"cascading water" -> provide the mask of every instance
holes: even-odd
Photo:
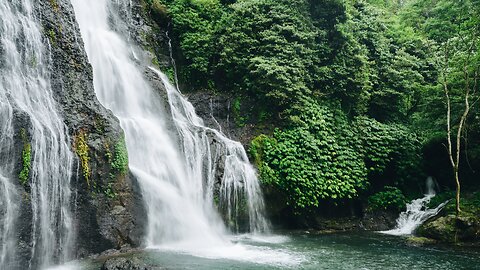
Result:
[[[239,230],[237,221],[241,218],[241,208],[243,203],[246,208],[249,222],[249,228],[251,232],[264,232],[268,230],[268,224],[263,215],[264,207],[263,200],[255,170],[249,162],[243,146],[238,142],[230,140],[218,131],[204,126],[203,120],[197,116],[193,107],[170,82],[165,74],[151,67],[160,77],[166,88],[174,122],[183,142],[183,150],[189,166],[190,178],[194,178],[197,175],[205,175],[207,182],[206,199],[211,205],[214,197],[214,184],[217,174],[218,162],[222,162],[224,169],[219,195],[220,207],[228,224],[234,229]],[[213,152],[210,145],[214,145]]]
[[[168,40],[169,54],[170,60],[174,70],[174,81],[175,87],[179,90],[178,76],[176,64],[175,60],[173,56],[172,41],[169,35],[169,33],[167,30],[165,34]]]
[[[112,111],[118,117],[125,132],[131,170],[137,178],[140,184],[148,214],[148,225],[146,239],[146,246],[159,246],[172,245],[191,250],[199,250],[203,247],[217,247],[225,245],[225,227],[214,206],[216,176],[223,173],[219,197],[220,208],[226,209],[224,213],[228,223],[235,223],[242,202],[248,211],[248,217],[251,231],[263,231],[268,227],[262,213],[263,203],[254,170],[249,164],[244,149],[240,144],[227,139],[217,131],[204,127],[202,121],[194,112],[193,108],[168,81],[162,73],[156,71],[164,82],[168,94],[171,116],[162,109],[161,97],[147,83],[141,71],[142,67],[135,62],[135,48],[126,41],[128,34],[121,30],[128,28],[119,24],[117,12],[128,7],[128,1],[88,0],[72,0],[85,44],[86,50],[94,72],[94,84],[97,95],[101,103]],[[223,172],[218,169],[220,162],[224,165]]]
[[[3,269],[1,265],[11,265],[16,256],[15,251],[16,247],[15,230],[14,226],[17,216],[19,196],[11,180],[13,179],[12,173],[14,167],[13,154],[13,139],[14,133],[12,124],[13,114],[13,109],[7,97],[7,92],[3,90],[2,84],[0,84],[0,109],[0,195],[0,208],[1,212],[0,216],[1,220],[0,227],[0,242],[2,243],[0,249],[0,269]],[[4,7],[0,6],[1,15]],[[2,44],[0,51],[4,49]],[[3,33],[3,26],[0,31]]]
[[[0,107],[1,121],[0,155],[3,159],[0,168],[0,187],[1,195],[0,204],[2,216],[1,229],[1,245],[0,269],[18,269],[16,249],[17,243],[15,228],[19,197],[17,189],[18,176],[13,176],[12,151],[14,136],[13,118],[15,112],[29,120],[26,130],[21,132],[26,148],[23,159],[30,179],[30,200],[32,211],[31,247],[29,268],[37,269],[49,266],[55,263],[66,261],[70,258],[74,237],[70,208],[71,204],[71,191],[70,186],[72,167],[74,157],[68,144],[69,140],[63,121],[58,113],[52,94],[50,82],[50,49],[44,45],[45,40],[34,15],[34,1],[24,0],[20,1],[0,1],[0,15],[2,19],[0,25]]]
[[[448,201],[441,204],[436,207],[437,208],[430,209],[426,206],[435,195],[434,182],[432,178],[428,176],[426,183],[427,188],[427,192],[423,198],[416,199],[409,203],[405,212],[402,212],[397,220],[397,224],[395,228],[391,230],[381,232],[385,234],[396,235],[409,235],[413,233],[420,225],[430,218],[437,215],[440,211],[445,205]]]
[[[13,109],[4,91],[0,91],[0,195],[0,234],[0,269],[3,269],[3,265],[7,266],[12,265],[16,257],[15,251],[16,247],[15,230],[15,222],[17,218],[18,204],[20,197],[12,182],[13,177],[12,174],[14,166],[13,156],[13,135],[14,135],[12,123],[13,113]]]

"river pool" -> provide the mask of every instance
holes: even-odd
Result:
[[[407,245],[404,237],[392,236],[371,232],[363,232],[361,233],[341,233],[325,234],[289,233],[273,236],[258,236],[244,235],[232,237],[232,245],[228,247],[216,248],[183,249],[173,246],[167,246],[127,255],[127,257],[135,257],[151,266],[161,269],[203,269],[207,270],[220,269],[365,269],[438,269],[480,269],[480,250],[463,248],[441,247],[419,247]],[[100,269],[102,261],[89,261],[80,263],[82,269]]]

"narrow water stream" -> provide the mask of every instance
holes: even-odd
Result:
[[[428,177],[426,181],[426,194],[421,198],[415,199],[406,205],[406,210],[400,214],[399,218],[398,216],[396,227],[390,230],[380,232],[383,233],[393,235],[409,235],[413,234],[418,227],[430,218],[436,216],[443,208],[449,201],[445,201],[434,208],[429,208],[428,204],[431,200],[436,195],[434,182],[432,178]]]

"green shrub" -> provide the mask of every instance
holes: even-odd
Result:
[[[426,177],[421,174],[422,168],[421,141],[418,135],[405,126],[400,124],[387,124],[381,123],[374,119],[366,117],[357,117],[353,123],[356,134],[361,142],[361,146],[357,149],[362,152],[365,158],[365,162],[368,170],[369,176],[380,176],[388,170],[394,173],[387,176],[393,179],[392,183],[385,183],[397,186],[407,185],[413,182],[422,181]],[[379,181],[384,181],[384,177],[380,177]],[[384,183],[380,183],[383,187]]]
[[[216,34],[220,24],[220,20],[224,11],[222,5],[219,0],[170,0],[165,1],[168,8],[168,13],[173,23],[173,41],[178,42],[181,52],[178,56],[178,63],[182,65],[182,69],[179,75],[184,75],[187,77],[189,84],[201,87],[208,87],[208,83],[213,74],[213,64],[216,53],[217,39]]]
[[[480,216],[480,192],[478,191],[471,193],[464,192],[461,197],[461,201],[460,202],[463,215],[471,215]],[[433,197],[428,205],[431,208],[436,207],[440,204],[446,201],[450,201],[445,205],[444,209],[447,213],[452,214],[456,214],[455,195],[455,191],[447,191],[440,193]]]
[[[122,139],[118,141],[115,145],[115,150],[112,163],[112,167],[115,171],[120,173],[124,175],[128,172],[128,153],[125,140],[123,137]]]
[[[408,201],[402,191],[396,187],[385,186],[383,191],[377,193],[373,195],[368,198],[368,210],[385,210],[400,211],[404,210]]]
[[[242,108],[242,102],[240,97],[237,97],[233,100],[232,105],[232,111],[235,123],[238,127],[242,127],[246,125],[247,118],[242,113],[241,106]]]
[[[336,200],[356,197],[368,185],[366,177],[366,170],[362,155],[357,152],[354,147],[356,140],[353,133],[348,130],[348,123],[345,117],[339,112],[334,112],[326,107],[312,104],[312,108],[304,110],[308,113],[296,117],[292,126],[282,130],[277,129],[271,137],[263,135],[256,138],[252,143],[251,150],[253,158],[259,169],[261,179],[264,184],[272,185],[276,187],[287,195],[287,203],[298,210],[319,206],[322,200]]]
[[[31,168],[31,145],[28,140],[27,134],[25,129],[22,128],[20,132],[21,138],[23,143],[22,158],[22,169],[19,174],[19,178],[20,182],[23,186],[26,186],[28,182],[29,177]]]

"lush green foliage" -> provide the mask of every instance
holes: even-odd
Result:
[[[363,154],[365,158],[365,163],[369,174],[372,181],[379,177],[382,182],[374,184],[381,186],[388,183],[388,184],[400,186],[418,181],[423,181],[425,176],[421,173],[422,167],[422,157],[421,152],[422,146],[421,141],[418,135],[405,126],[400,124],[384,124],[367,117],[357,117],[354,122],[355,128],[355,133],[358,137],[360,142],[357,146],[358,152]],[[385,178],[387,170],[389,174],[387,177],[395,178],[390,183]]]
[[[480,168],[480,160],[478,155],[480,148],[478,143],[480,139],[478,118],[480,113],[477,102],[479,98],[480,88],[479,82],[480,76],[480,1],[476,0],[456,1],[439,0],[441,1],[411,1],[400,14],[405,24],[411,26],[421,35],[425,36],[430,41],[429,51],[431,51],[434,62],[433,66],[438,72],[437,80],[432,87],[422,93],[422,100],[414,118],[416,127],[426,134],[430,150],[435,143],[442,154],[447,160],[447,152],[444,147],[446,134],[446,105],[445,86],[447,86],[451,103],[451,118],[452,128],[455,132],[452,136],[454,141],[457,136],[456,131],[461,116],[465,110],[465,99],[468,93],[470,104],[470,112],[466,122],[466,129],[461,132],[462,154],[460,169],[462,182],[476,185],[478,177],[475,172]],[[449,172],[438,173],[437,178],[446,185],[453,185],[451,168]],[[452,165],[437,161],[437,165],[430,162],[430,166],[439,170]]]
[[[229,7],[233,10],[223,18],[224,27],[220,32],[219,46],[221,47],[217,68],[219,73],[223,73],[225,81],[220,81],[223,85],[227,82],[232,83],[236,90],[262,98],[281,109],[297,103],[303,97],[312,94],[311,88],[315,57],[315,37],[318,33],[308,18],[308,7],[305,1],[299,0],[254,0],[252,1],[239,1]]]
[[[276,185],[288,195],[289,203],[300,209],[319,205],[322,199],[352,198],[356,196],[360,190],[366,187],[366,175],[363,161],[354,151],[352,141],[339,138],[335,123],[330,121],[327,117],[333,117],[333,113],[326,110],[324,111],[311,110],[316,114],[310,116],[317,121],[315,126],[296,126],[283,131],[277,130],[272,139],[263,137],[261,143],[261,153],[253,154],[258,158],[256,163],[260,163],[260,171],[263,181],[267,184]],[[345,119],[338,117],[338,124],[346,124]],[[345,135],[353,138],[352,134]],[[258,138],[255,142],[259,142]]]
[[[185,61],[182,69],[184,77],[188,77],[192,84],[203,87],[208,86],[208,80],[205,80],[213,75],[217,39],[216,35],[223,12],[223,7],[219,0],[166,0],[164,1],[168,8],[168,13],[171,17],[175,34],[181,49],[181,58]]]
[[[407,200],[405,196],[400,189],[396,188],[398,187],[385,186],[383,191],[377,193],[373,195],[368,198],[368,209],[373,210],[387,210],[400,211],[404,210],[407,202]]]
[[[445,136],[445,108],[442,89],[438,84],[442,68],[449,71],[447,81],[452,85],[454,110],[461,100],[459,93],[465,81],[462,63],[469,61],[467,73],[471,75],[479,70],[480,56],[478,45],[472,46],[473,54],[469,54],[461,37],[478,39],[479,12],[480,0],[457,1],[439,0],[407,0],[403,1],[381,0],[222,0],[147,0],[161,2],[170,18],[181,78],[192,88],[214,88],[234,95],[232,110],[237,126],[244,126],[249,119],[242,105],[245,100],[254,99],[264,106],[253,108],[264,116],[257,118],[277,128],[273,134],[261,135],[252,141],[250,150],[265,185],[275,186],[287,196],[289,204],[297,210],[314,207],[327,200],[348,199],[380,191],[375,198],[383,202],[391,195],[396,203],[402,200],[393,198],[400,190],[383,186],[414,187],[422,184],[426,173],[435,174],[436,170],[430,168],[425,172],[422,147],[436,138],[440,143]],[[480,145],[479,121],[472,121],[468,133],[470,140]],[[472,148],[470,156],[474,167],[480,168],[480,148]],[[480,112],[473,110],[471,120],[480,117]],[[451,61],[443,62],[446,48]],[[432,168],[443,166],[436,163]]]
[[[477,192],[470,193],[462,196],[461,203],[461,208],[463,212],[463,215],[469,215],[477,217],[480,217],[480,191],[475,191]],[[433,197],[428,206],[431,207],[435,207],[444,202],[448,201],[443,210],[450,214],[455,214],[455,191],[445,191]]]
[[[354,198],[369,186],[368,175],[373,173],[382,174],[390,167],[406,173],[416,169],[415,159],[409,159],[413,163],[413,169],[402,163],[398,158],[407,156],[411,153],[418,155],[419,151],[419,145],[412,134],[403,126],[389,126],[367,118],[359,118],[352,122],[348,121],[346,115],[340,110],[333,110],[326,106],[316,105],[304,110],[302,115],[298,118],[290,128],[276,131],[272,138],[262,135],[253,140],[250,150],[259,169],[261,178],[266,185],[274,185],[287,194],[289,204],[298,209],[307,208],[318,205],[322,200]]]
[[[351,115],[367,114],[381,121],[405,121],[418,102],[419,90],[435,80],[435,73],[431,71],[432,61],[429,54],[425,53],[427,42],[413,33],[410,27],[406,33],[398,21],[385,19],[381,10],[362,1],[355,1],[351,4],[333,0],[308,1],[304,0],[287,1],[283,0],[240,0],[227,6],[220,1],[166,0],[183,58],[183,69],[190,84],[204,86],[213,81],[219,88],[260,98],[270,105],[270,110],[290,114],[292,107],[304,106],[304,98],[327,96],[341,101],[344,110]]]

